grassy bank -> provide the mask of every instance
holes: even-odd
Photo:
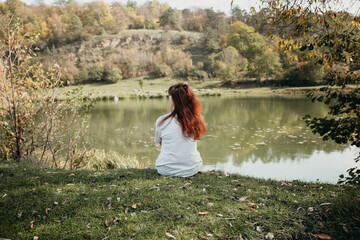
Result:
[[[31,166],[0,162],[0,238],[23,239],[90,239],[265,239],[308,239],[317,239],[317,236],[331,236],[331,239],[357,239],[360,232],[360,191],[357,187],[307,183],[298,181],[284,182],[251,178],[238,175],[230,175],[220,172],[206,172],[190,178],[172,178],[160,176],[152,169],[139,170],[129,169],[94,171],[79,170],[74,171],[55,169],[42,169]]]
[[[122,80],[114,84],[99,83],[85,84],[76,86],[72,86],[60,89],[57,96],[60,98],[64,97],[64,92],[78,87],[82,87],[84,96],[89,96],[92,98],[97,98],[100,100],[111,100],[116,96],[121,99],[124,98],[161,98],[167,96],[167,90],[170,86],[179,82],[184,82],[184,81],[173,79],[168,79],[162,78],[149,80],[138,78],[134,78],[136,79]],[[189,81],[187,82],[194,90],[197,96],[220,96],[224,97],[247,96],[258,96],[297,95],[305,95],[305,93],[309,88],[310,87],[276,88],[264,87],[238,88],[230,87],[223,87],[221,81],[215,80],[209,81]],[[321,87],[319,86],[310,88],[311,89],[316,89]],[[139,83],[140,79],[143,82],[141,87]]]

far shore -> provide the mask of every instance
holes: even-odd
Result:
[[[201,81],[195,80],[190,80],[188,81],[176,79],[170,79],[162,78],[149,80],[145,80],[140,78],[133,79],[121,80],[117,83],[112,84],[108,83],[88,83],[80,85],[69,86],[59,89],[58,97],[59,99],[63,98],[63,94],[68,91],[77,88],[82,88],[84,98],[85,97],[94,98],[98,100],[114,100],[114,98],[125,99],[132,99],[163,98],[167,96],[167,90],[169,86],[179,82],[186,82],[191,86],[198,97],[229,97],[252,96],[304,96],[304,98],[307,91],[319,89],[324,86],[296,87],[256,87],[252,86],[247,88],[243,87],[224,87],[222,82],[218,80]]]

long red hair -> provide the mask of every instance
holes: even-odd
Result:
[[[201,114],[202,106],[194,94],[190,86],[182,83],[179,83],[174,85],[169,88],[168,93],[172,100],[174,108],[172,112],[160,122],[161,126],[167,119],[175,117],[177,119],[181,126],[183,136],[186,137],[192,138],[195,140],[200,140],[202,135],[206,134],[206,126],[203,118]]]

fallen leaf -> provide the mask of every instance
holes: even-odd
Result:
[[[316,195],[317,194],[311,191],[309,191],[312,195]]]
[[[209,213],[210,213],[210,211],[206,211],[204,212],[199,212],[198,215],[205,215]]]
[[[320,234],[311,234],[315,237],[319,237],[317,238],[322,239],[328,240],[332,238],[328,235],[326,234],[318,233]]]
[[[269,232],[265,237],[266,240],[270,240],[274,239],[274,235],[273,234]]]
[[[241,183],[237,184],[235,185],[237,186],[243,186],[243,184],[239,184]]]
[[[256,207],[256,204],[254,203],[247,203],[247,206],[252,207]]]
[[[224,218],[224,220],[235,220],[237,218]]]
[[[3,198],[7,197],[7,196],[6,192],[2,197]]]
[[[137,207],[137,204],[133,204],[131,207],[134,209],[138,208]]]
[[[38,240],[39,239],[38,236],[34,236],[33,239],[34,240]]]
[[[69,176],[76,176],[74,175],[76,174],[73,173],[69,174]]]
[[[209,207],[211,207],[215,204],[211,203],[207,203],[208,208]]]
[[[104,223],[107,228],[109,225],[107,219],[105,219]]]
[[[150,199],[148,197],[144,197],[143,200],[147,200],[146,201]]]
[[[47,216],[48,214],[48,208],[45,208],[45,212]]]
[[[166,231],[165,235],[170,238],[175,239],[177,238],[171,234],[167,232]]]
[[[30,228],[33,229],[34,221],[34,220],[30,222]]]
[[[324,206],[331,205],[331,203],[322,203],[318,206]]]
[[[33,188],[29,191],[32,192],[37,191],[35,190],[37,189]]]
[[[314,208],[313,207],[309,207],[307,210],[310,212],[313,212],[314,210]]]
[[[70,186],[74,186],[74,184],[70,183],[66,185]]]
[[[283,185],[290,187],[292,187],[292,184],[285,181],[283,181],[282,184]]]
[[[210,237],[214,237],[213,236],[211,233],[205,232],[206,236]]]
[[[240,202],[244,202],[248,197],[249,196],[243,196],[245,197],[241,197],[239,200]]]
[[[207,197],[209,198],[206,198],[207,201],[211,200],[211,198]]]
[[[54,202],[54,205],[58,205],[58,202]]]

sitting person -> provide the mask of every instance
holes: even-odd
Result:
[[[201,115],[202,106],[194,94],[191,88],[186,84],[179,83],[174,85],[169,88],[168,92],[172,105],[172,112],[158,118],[156,122],[155,139],[155,143],[161,143],[161,151],[156,161],[155,166],[159,174],[169,176],[188,177],[197,173],[201,167],[202,163],[202,159],[197,149],[197,142],[206,131],[206,126],[203,118]]]

